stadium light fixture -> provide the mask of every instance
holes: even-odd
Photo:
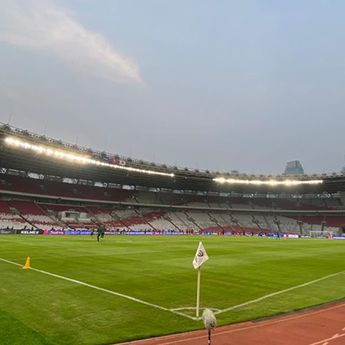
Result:
[[[246,180],[230,178],[218,177],[213,179],[213,181],[222,184],[245,185],[268,186],[287,186],[287,187],[303,185],[315,185],[322,184],[324,180],[288,180],[290,179],[284,180],[250,180],[246,179]]]
[[[151,175],[155,175],[169,177],[171,178],[175,176],[173,173],[168,173],[150,170],[136,168],[113,164],[108,163],[96,160],[86,156],[72,153],[47,147],[47,146],[33,144],[14,137],[6,137],[4,140],[5,144],[13,147],[27,150],[36,153],[36,154],[48,156],[59,160],[59,159],[67,161],[72,163],[79,164],[92,165],[122,170],[130,172],[141,173]]]

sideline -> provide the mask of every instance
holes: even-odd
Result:
[[[46,271],[34,268],[30,268],[30,270],[64,280],[94,289],[100,291],[130,300],[138,303],[146,305],[150,307],[158,309],[172,313],[176,315],[185,317],[190,319],[195,320],[193,317],[178,311],[173,310],[162,306],[158,305],[127,295],[117,292],[103,288],[90,284],[74,279],[63,276]],[[0,262],[1,261],[14,265],[21,267],[23,267],[23,265],[6,259],[0,258]]]

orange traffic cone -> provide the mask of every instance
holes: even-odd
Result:
[[[25,265],[21,268],[26,269],[30,269],[31,267],[30,266],[30,262],[31,258],[28,256],[26,260]]]

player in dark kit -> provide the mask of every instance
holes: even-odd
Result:
[[[102,237],[100,238],[104,238],[105,230],[106,230],[104,226],[102,225],[98,227],[97,232],[97,240],[99,243],[99,238]]]

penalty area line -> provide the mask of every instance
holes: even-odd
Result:
[[[131,296],[114,291],[103,288],[78,280],[67,277],[46,271],[30,267],[30,270],[44,274],[50,276],[84,286],[100,291],[120,297],[151,307],[165,311],[194,320],[197,319],[193,317],[181,312],[158,305],[136,298]],[[0,258],[0,262],[1,261],[14,265],[21,267],[23,267],[23,265],[17,263],[6,259]]]
[[[273,293],[265,295],[256,299],[245,302],[225,309],[215,312],[215,314],[219,314],[227,312],[245,306],[259,302],[268,298],[298,289],[304,287],[308,286],[313,284],[327,279],[345,273],[345,271],[341,271],[336,273],[325,276],[322,277],[311,281],[288,288],[283,290],[277,291]]]

